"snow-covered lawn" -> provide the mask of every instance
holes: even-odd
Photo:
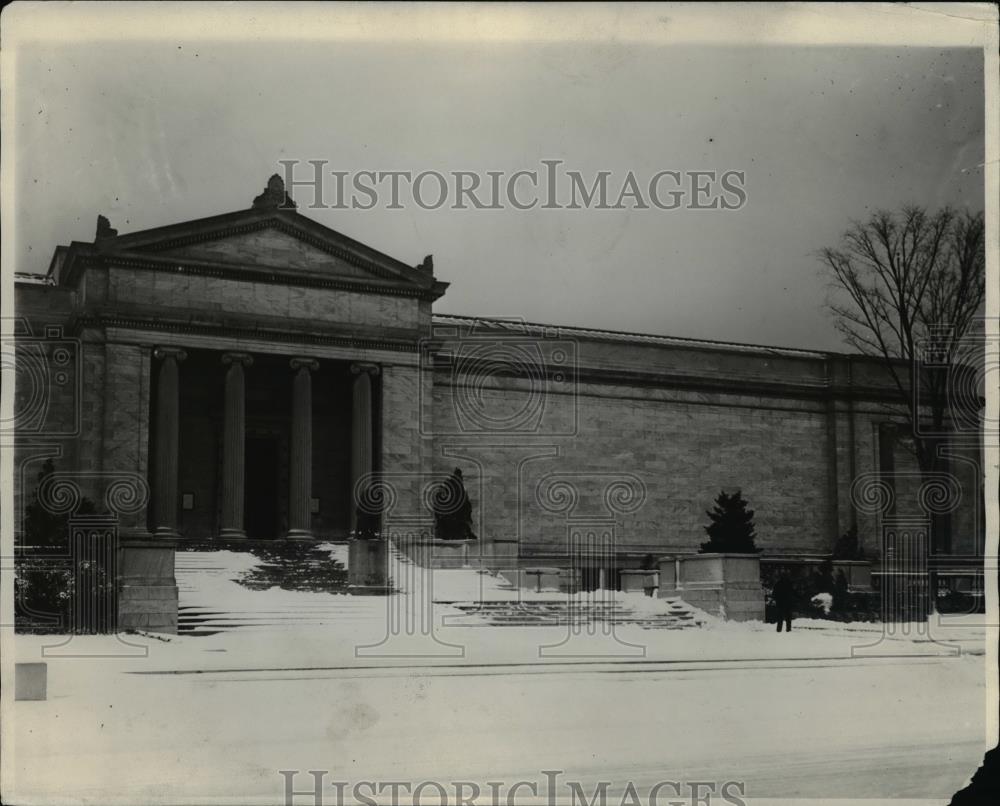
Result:
[[[231,580],[251,562],[236,554],[190,560],[202,570],[180,575],[183,604],[315,617],[198,636],[15,637],[16,660],[48,662],[48,701],[11,703],[4,729],[4,798],[14,803],[284,803],[284,780],[277,770],[329,770],[328,781],[446,781],[544,781],[541,770],[564,769],[563,779],[584,781],[588,797],[597,781],[611,781],[608,803],[616,806],[629,780],[643,792],[658,781],[743,781],[749,798],[929,798],[942,803],[971,776],[993,734],[988,720],[983,618],[940,618],[886,635],[880,626],[797,619],[792,634],[777,634],[771,624],[710,622],[703,628],[652,631],[623,625],[610,635],[601,624],[575,633],[565,626],[453,626],[446,617],[460,614],[452,605],[431,608],[434,635],[394,636],[387,620],[416,609],[412,594],[382,597],[242,588]],[[468,570],[434,572],[435,597],[455,601],[483,589],[487,598],[512,595],[497,579]],[[620,598],[624,605],[655,610],[665,604],[639,595]],[[298,790],[311,786],[304,773],[295,780]],[[337,803],[331,789],[324,803]]]
[[[982,657],[659,665],[590,663],[496,667],[308,669],[301,671],[241,671],[235,656],[192,647],[194,637],[154,646],[148,659],[49,659],[49,701],[14,703],[7,729],[5,795],[14,803],[282,803],[284,784],[277,770],[328,770],[332,780],[493,781],[539,780],[543,769],[564,769],[566,778],[588,782],[588,793],[598,780],[608,780],[619,793],[629,780],[647,788],[658,781],[744,781],[748,795],[760,797],[929,797],[943,803],[974,770],[988,742]],[[199,652],[214,665],[235,671],[190,674],[128,674],[190,665]],[[20,656],[37,658],[38,641],[19,642]],[[263,645],[280,634],[261,632],[254,637]],[[518,629],[488,628],[507,637]]]

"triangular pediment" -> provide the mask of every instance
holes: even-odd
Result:
[[[57,284],[73,283],[81,268],[96,261],[117,262],[174,272],[179,270],[215,276],[243,276],[291,285],[331,286],[389,294],[416,296],[433,301],[443,294],[448,284],[434,279],[432,258],[428,256],[418,265],[406,264],[300,214],[278,175],[271,176],[263,193],[254,198],[251,209],[120,235],[105,216],[98,216],[94,243],[74,242],[67,247],[57,247],[48,273]]]
[[[107,221],[90,249],[107,259],[116,257],[182,264],[194,267],[262,271],[285,278],[292,283],[299,279],[310,281],[338,281],[388,287],[438,298],[447,284],[434,280],[429,260],[418,266],[408,265],[324,226],[292,209],[267,209],[248,210],[122,235],[107,228]]]
[[[296,270],[327,275],[370,279],[373,273],[372,267],[357,265],[296,235],[273,226],[268,226],[248,232],[239,232],[181,245],[162,248],[148,247],[139,251],[152,252],[159,255],[217,263],[263,267],[277,267],[287,270]],[[377,272],[381,279],[386,279],[385,272]]]

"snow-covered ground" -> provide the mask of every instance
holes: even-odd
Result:
[[[698,611],[703,628],[679,630],[647,630],[631,625],[616,625],[612,634],[606,625],[514,627],[486,627],[448,603],[544,602],[566,603],[570,597],[560,592],[524,593],[511,588],[502,577],[470,569],[428,569],[407,579],[419,589],[387,597],[272,589],[252,591],[234,581],[258,562],[249,554],[223,551],[178,554],[178,575],[182,607],[200,607],[215,612],[240,614],[246,623],[231,631],[203,637],[176,636],[168,645],[158,640],[139,641],[149,646],[148,668],[225,668],[229,666],[275,668],[344,665],[373,662],[402,664],[415,663],[534,663],[567,659],[641,659],[669,662],[754,659],[821,659],[900,655],[948,655],[983,652],[983,617],[934,616],[927,624],[882,625],[796,618],[793,634],[776,634],[772,624],[723,622]],[[613,596],[618,607],[649,614],[668,612],[668,602],[638,593],[600,593],[595,596]],[[326,543],[327,549],[345,563],[344,547]],[[575,597],[582,604],[595,601],[589,594]]]
[[[657,781],[742,781],[748,798],[926,798],[942,803],[972,775],[993,735],[988,723],[983,618],[937,619],[886,635],[880,626],[797,619],[792,634],[777,634],[771,625],[709,621],[704,628],[647,630],[625,625],[608,634],[606,626],[491,626],[448,623],[460,611],[443,604],[421,613],[410,594],[382,597],[243,588],[231,581],[253,561],[237,554],[188,560],[201,569],[181,575],[182,603],[274,613],[313,613],[316,619],[273,623],[206,636],[15,637],[16,660],[48,662],[48,701],[12,703],[4,729],[4,798],[14,803],[285,803],[283,770],[328,770],[327,781],[477,781],[544,782],[543,770],[564,770],[563,779],[580,781],[589,797],[598,781],[610,781],[608,804],[618,804],[629,781],[644,795]],[[500,580],[464,568],[433,573],[434,597],[456,602],[485,589],[487,598],[512,595]],[[664,604],[641,596],[622,597],[623,603],[655,610]],[[414,632],[387,626],[409,616]],[[305,772],[294,779],[297,790],[312,787]],[[524,788],[516,802],[533,802]],[[338,802],[329,788],[324,803]]]

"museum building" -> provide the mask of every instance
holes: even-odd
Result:
[[[853,527],[869,557],[878,557],[883,520],[926,515],[926,486],[901,430],[902,401],[879,362],[862,356],[435,314],[432,307],[448,290],[429,257],[416,264],[399,261],[301,215],[276,175],[248,209],[119,236],[101,216],[94,241],[57,247],[46,277],[20,277],[15,289],[20,336],[16,397],[16,506],[24,509],[43,461],[52,460],[59,481],[113,513],[122,550],[122,610],[148,629],[170,629],[178,603],[172,556],[178,541],[348,540],[357,528],[362,500],[376,500],[383,534],[434,540],[433,491],[443,477],[460,468],[473,506],[475,541],[464,547],[463,560],[492,565],[563,564],[583,545],[594,584],[614,585],[611,568],[635,567],[647,557],[696,552],[704,537],[705,513],[720,490],[740,490],[756,514],[757,544],[764,557],[822,557]],[[979,441],[953,445],[947,505],[951,555],[981,555],[983,538]]]

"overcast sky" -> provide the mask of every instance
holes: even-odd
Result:
[[[522,317],[541,322],[824,349],[844,349],[823,310],[824,284],[814,251],[835,243],[851,218],[908,202],[983,208],[983,55],[976,49],[893,47],[714,46],[624,42],[615,38],[578,43],[538,42],[211,42],[170,38],[163,41],[39,44],[19,50],[16,77],[16,269],[43,273],[57,244],[92,240],[98,212],[124,233],[249,207],[281,159],[325,159],[337,170],[534,170],[542,159],[561,159],[569,169],[649,176],[661,170],[745,170],[748,202],[740,211],[580,210],[518,212],[514,210],[306,210],[302,213],[412,265],[433,252],[437,276],[452,283],[437,312]]]

